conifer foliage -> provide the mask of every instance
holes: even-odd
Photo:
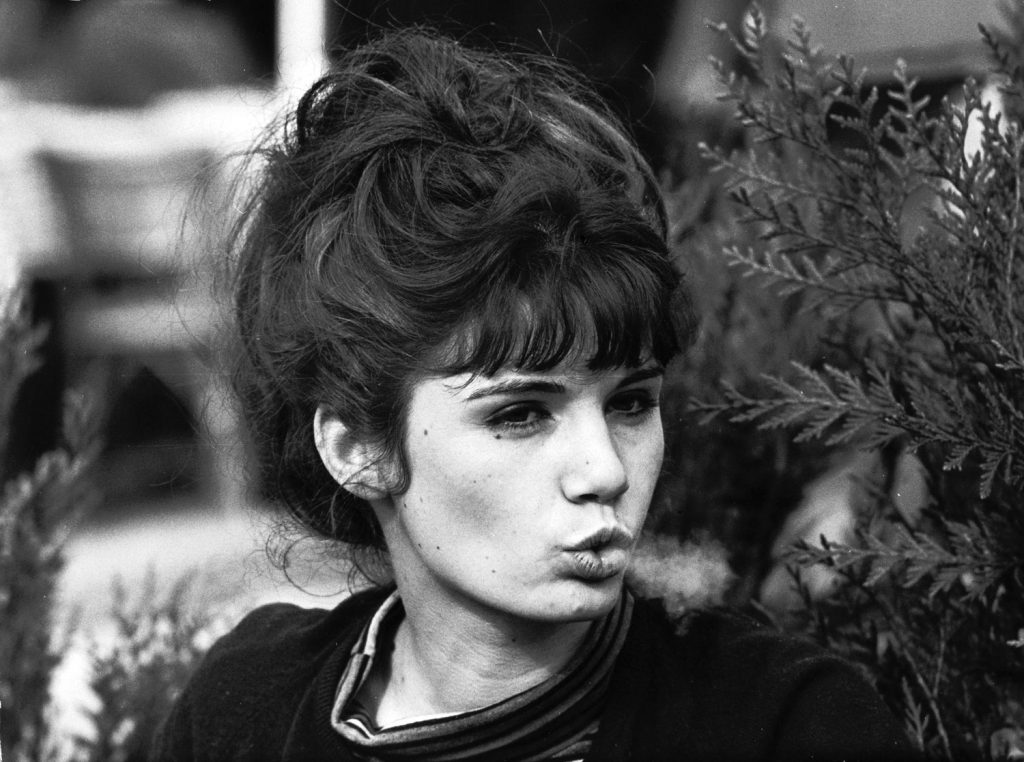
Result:
[[[90,482],[85,478],[98,452],[99,440],[94,412],[85,395],[72,392],[65,397],[63,440],[58,447],[40,457],[32,471],[14,476],[0,492],[0,704],[2,708],[0,745],[10,761],[55,759],[48,732],[49,680],[60,659],[53,635],[56,588],[63,565],[63,546],[72,521],[96,498]],[[5,462],[11,415],[19,390],[39,367],[38,351],[45,338],[45,329],[31,324],[22,288],[0,290],[0,463]]]
[[[723,72],[728,94],[747,133],[748,149],[736,153],[707,149],[755,242],[726,246],[723,254],[738,271],[800,307],[803,320],[829,326],[830,335],[857,337],[820,355],[829,361],[794,364],[752,388],[727,384],[718,398],[696,404],[706,418],[792,434],[793,439],[837,450],[883,450],[910,453],[924,466],[930,497],[923,510],[908,510],[885,484],[865,482],[855,541],[801,543],[789,555],[795,571],[825,564],[844,582],[824,600],[807,594],[798,624],[862,665],[930,759],[1009,759],[1024,754],[1024,123],[1024,74],[1020,55],[1024,36],[980,30],[994,60],[991,75],[941,99],[924,97],[902,63],[896,63],[892,90],[865,87],[864,75],[849,57],[828,58],[813,46],[810,32],[798,21],[781,57],[769,46],[764,16],[755,10],[735,45],[750,77]],[[1024,1],[1004,7],[1009,29],[1024,32]]]

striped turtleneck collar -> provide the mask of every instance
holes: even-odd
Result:
[[[397,591],[387,598],[364,628],[340,679],[331,715],[332,726],[367,760],[419,760],[439,762],[495,755],[503,759],[530,760],[579,760],[584,756],[598,727],[612,670],[628,630],[633,604],[630,594],[624,590],[617,608],[593,624],[579,650],[562,670],[534,687],[494,704],[467,712],[421,717],[383,728],[377,728],[355,698],[373,666],[375,657],[387,649],[382,633],[392,633],[404,612]]]

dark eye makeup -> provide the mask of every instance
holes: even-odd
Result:
[[[551,418],[551,414],[542,402],[519,402],[504,406],[486,419],[487,425],[491,428],[513,433],[531,432],[540,428],[544,422]]]
[[[639,388],[625,391],[615,395],[608,404],[609,411],[630,416],[638,416],[657,408],[659,403],[658,397],[647,388]]]
[[[509,433],[531,433],[539,429],[553,417],[545,402],[531,400],[515,402],[500,408],[485,419],[486,425],[490,428]],[[606,413],[628,420],[639,419],[658,407],[658,396],[646,388],[635,388],[615,393],[606,405]]]

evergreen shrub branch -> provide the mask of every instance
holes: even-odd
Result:
[[[760,496],[776,516],[785,497],[762,488],[786,483],[791,507],[801,493],[796,489],[850,449],[877,452],[880,472],[855,485],[861,496],[856,532],[841,540],[823,537],[798,543],[786,557],[799,581],[815,569],[829,569],[839,584],[830,597],[802,587],[803,607],[777,615],[860,663],[930,759],[1008,759],[1024,753],[1024,0],[1004,3],[1005,33],[982,28],[981,39],[992,53],[992,71],[938,101],[921,94],[920,83],[897,61],[889,88],[869,87],[853,59],[827,56],[813,46],[811,32],[799,21],[779,55],[769,40],[765,18],[757,9],[733,44],[746,77],[720,66],[726,93],[744,127],[747,147],[739,151],[705,147],[733,209],[738,212],[732,226],[718,224],[718,261],[736,277],[721,274],[707,333],[718,344],[697,345],[697,368],[722,371],[724,382],[715,390],[707,377],[691,371],[688,388],[699,393],[690,410],[716,433],[735,426],[739,447],[755,448],[775,476],[761,483]],[[891,472],[900,458],[912,457],[921,465],[927,480],[927,503],[909,510]],[[745,364],[735,357],[780,328],[772,355],[754,352]],[[744,309],[780,318],[764,328],[736,319]],[[696,266],[706,269],[710,245],[682,243],[703,251]],[[730,455],[733,469],[759,455]],[[789,436],[793,444],[764,446],[773,436]],[[772,297],[782,305],[776,314],[763,304]]]
[[[73,390],[64,394],[61,432],[56,447],[40,457],[29,471],[13,476],[0,490],[0,752],[11,762],[63,762],[85,760],[133,762],[145,760],[158,725],[211,643],[237,620],[246,600],[227,601],[232,592],[207,584],[201,588],[196,574],[180,577],[163,593],[151,572],[134,595],[121,580],[115,582],[109,619],[95,631],[78,631],[56,640],[57,583],[64,568],[65,543],[78,518],[93,505],[99,495],[90,474],[101,446],[99,413],[90,394]],[[40,367],[39,355],[46,328],[32,325],[24,289],[19,286],[10,292],[0,291],[0,458],[4,455],[12,412],[20,390]],[[51,679],[65,655],[60,646],[84,643],[89,669],[88,686],[96,700],[86,711],[89,730],[79,737],[62,739],[51,700]]]
[[[57,448],[43,455],[31,471],[14,476],[0,491],[0,689],[0,744],[10,760],[49,760],[55,754],[48,731],[49,681],[60,659],[52,639],[53,609],[59,575],[63,567],[63,546],[72,522],[96,497],[87,476],[100,448],[95,416],[87,395],[71,392],[65,398],[62,439]],[[0,456],[4,455],[13,407],[19,390],[39,367],[38,353],[46,330],[31,325],[23,288],[0,295]]]
[[[179,577],[165,591],[160,591],[155,573],[150,570],[131,594],[123,580],[114,580],[112,604],[109,613],[112,630],[107,637],[92,636],[88,646],[90,669],[89,685],[96,699],[95,707],[87,713],[92,732],[76,738],[76,759],[85,762],[145,762],[159,725],[168,713],[187,680],[212,643],[236,622],[246,600],[224,601],[224,591],[218,592],[193,571]]]

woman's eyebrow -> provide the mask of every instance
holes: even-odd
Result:
[[[466,397],[470,401],[490,396],[521,393],[536,393],[557,394],[566,392],[565,385],[554,381],[538,379],[511,379],[493,384],[476,390]]]
[[[623,387],[646,380],[663,376],[666,370],[660,365],[652,365],[641,368],[625,376],[618,385],[619,388]]]
[[[558,394],[566,392],[566,388],[564,384],[552,380],[524,378],[520,379],[510,379],[492,384],[476,390],[469,394],[466,399],[470,401],[492,396],[527,393]],[[648,366],[637,370],[627,375],[617,384],[617,389],[649,379],[664,376],[664,369],[660,366]]]

